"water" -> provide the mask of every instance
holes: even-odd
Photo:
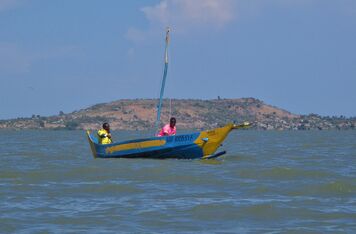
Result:
[[[83,131],[1,131],[0,152],[1,157],[0,170],[0,233],[7,233],[155,233],[204,233],[208,232],[225,233],[356,233],[356,131],[334,131],[280,132],[236,131],[230,134],[223,147],[229,153],[218,160],[161,160],[139,159],[93,159]],[[127,132],[114,132],[115,139],[134,138],[147,133]]]

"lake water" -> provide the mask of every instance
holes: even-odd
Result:
[[[229,153],[217,160],[161,160],[139,159],[93,159],[83,131],[1,131],[0,152],[0,233],[7,233],[168,233],[317,233],[356,233],[356,131],[235,131],[230,134],[223,147]],[[136,132],[115,132],[116,139],[133,138],[148,134]]]

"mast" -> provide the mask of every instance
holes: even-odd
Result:
[[[172,116],[172,100],[170,97],[170,107],[169,118],[173,117]]]
[[[169,36],[170,29],[171,28],[167,27],[166,32],[165,46],[165,50],[164,61],[165,61],[163,77],[161,85],[159,103],[158,101],[157,110],[157,116],[155,126],[155,131],[157,131],[159,127],[160,119],[161,112],[162,102],[164,91],[167,74],[168,68],[168,54]]]

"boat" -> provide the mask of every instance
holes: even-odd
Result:
[[[235,129],[245,128],[251,125],[247,122],[238,125],[231,123],[225,125],[225,126],[206,131],[197,132],[186,134],[180,134],[172,136],[154,137],[150,138],[138,139],[102,145],[98,143],[96,135],[87,130],[87,136],[94,158],[147,158],[164,159],[168,158],[185,159],[209,159],[218,157],[226,153],[226,151],[215,153],[230,132]]]
[[[184,159],[209,159],[216,158],[226,153],[226,151],[216,152],[230,132],[235,129],[239,129],[249,127],[251,123],[246,122],[239,124],[229,123],[222,127],[212,129],[207,131],[203,131],[186,134],[180,134],[172,136],[154,137],[117,142],[110,144],[99,144],[96,133],[92,133],[88,129],[87,134],[87,138],[94,158],[144,158],[165,159],[169,158]],[[165,64],[160,94],[159,102],[157,106],[157,116],[155,126],[157,131],[160,121],[161,107],[168,67],[168,53],[167,49],[169,41],[169,29],[167,29],[166,33]]]

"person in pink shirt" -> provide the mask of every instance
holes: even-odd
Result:
[[[160,131],[158,134],[158,136],[168,136],[175,135],[176,133],[176,126],[175,128],[176,123],[176,119],[173,117],[171,118],[170,119],[170,123],[165,125]]]

